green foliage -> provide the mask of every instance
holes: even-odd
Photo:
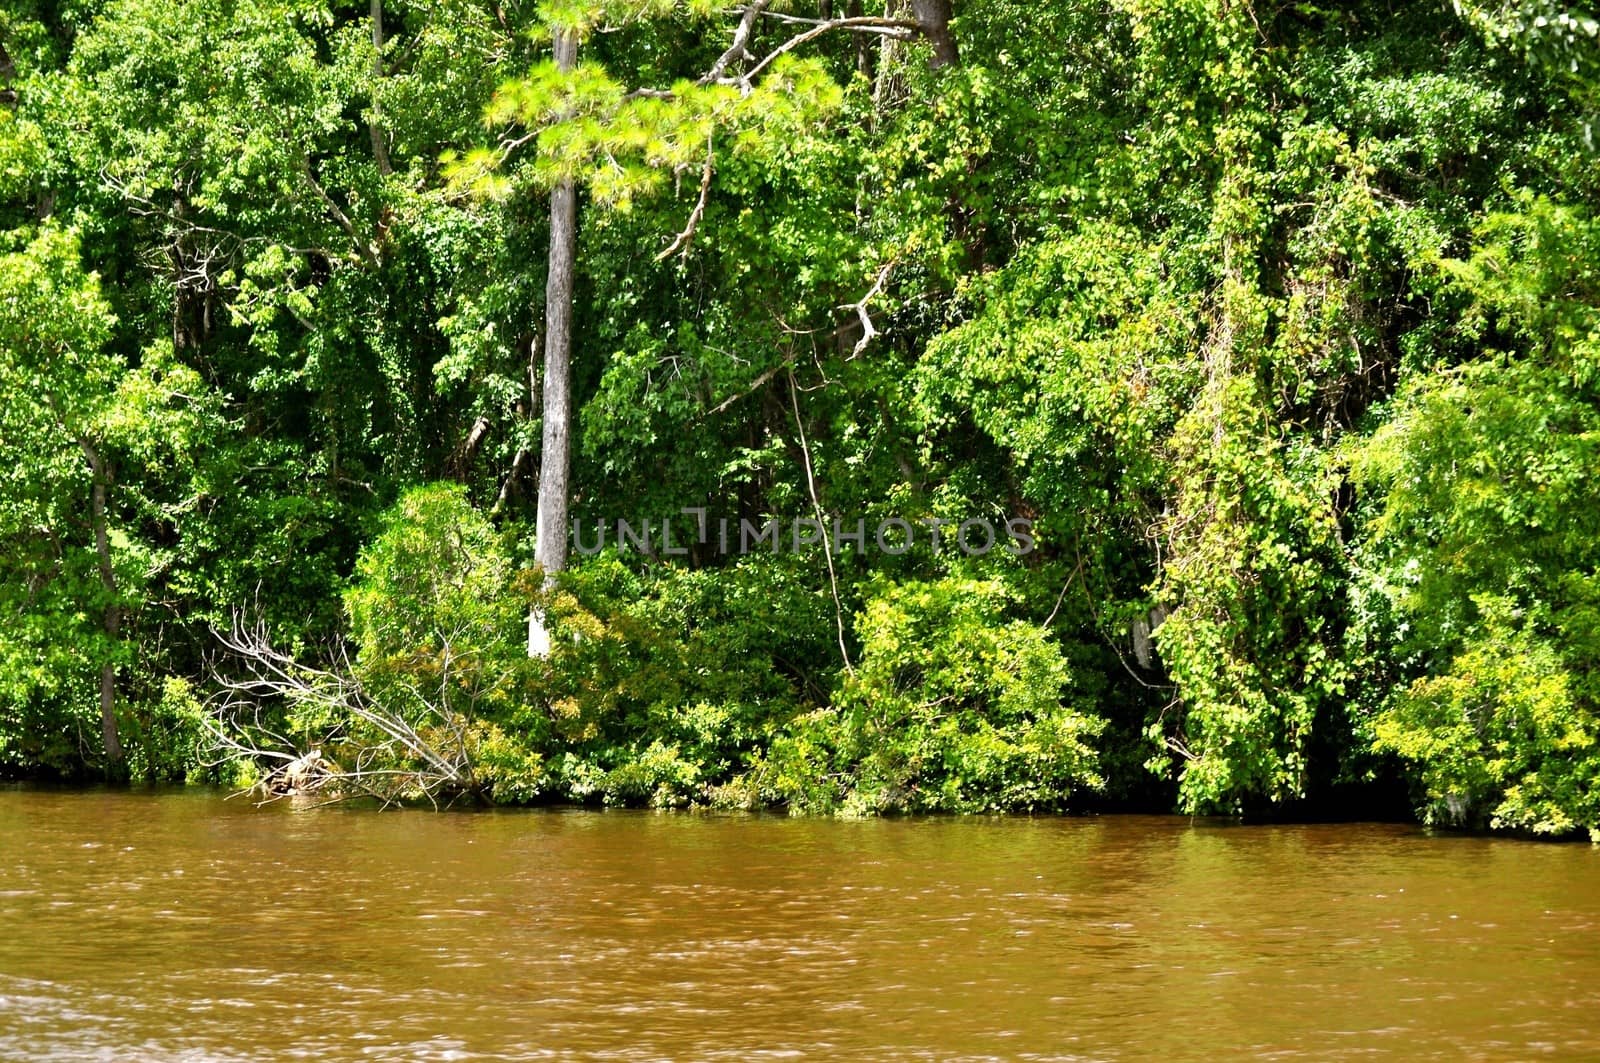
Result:
[[[110,422],[120,415],[114,396],[122,364],[104,350],[114,320],[95,276],[80,268],[77,234],[47,225],[0,253],[0,437],[0,708],[0,767],[37,767],[67,775],[98,759],[98,669],[104,662],[125,660],[125,648],[107,634],[100,622],[109,597],[100,581],[94,541],[87,519],[92,480],[83,445],[100,446]]]
[[[1557,0],[1501,0],[1497,3],[1482,3],[1475,0],[1452,0],[1456,12],[1468,20],[1493,47],[1513,52],[1530,65],[1548,76],[1569,95],[1568,114],[1575,112],[1584,147],[1590,152],[1595,151],[1594,122],[1600,103],[1600,17],[1591,5],[1576,6]]]
[[[601,62],[584,61],[565,72],[552,60],[539,61],[526,76],[502,83],[485,111],[483,120],[492,130],[514,124],[528,130],[522,137],[504,136],[499,147],[444,153],[443,170],[452,184],[486,198],[511,196],[517,184],[500,169],[525,144],[534,150],[522,173],[535,187],[548,188],[564,180],[581,180],[597,203],[627,210],[636,198],[662,189],[670,175],[704,167],[708,179],[716,165],[719,140],[736,155],[763,159],[811,133],[812,126],[839,107],[843,93],[822,62],[784,53],[760,69],[742,75],[738,83],[680,77],[669,86],[631,86],[614,76]],[[559,9],[543,12],[552,29],[574,23],[570,11]],[[648,15],[649,10],[634,10],[630,19]]]
[[[1004,617],[1008,597],[999,583],[948,579],[887,586],[868,598],[856,628],[862,643],[859,668],[842,676],[832,707],[807,715],[778,737],[755,779],[797,811],[887,812],[1048,810],[1069,807],[1081,791],[1102,786],[1092,744],[1105,722],[1072,699],[1067,663],[1049,636],[1032,622]]]
[[[1594,373],[1600,345],[1600,289],[1595,282],[1595,224],[1583,211],[1520,195],[1520,211],[1491,214],[1479,226],[1471,257],[1445,265],[1473,301],[1460,326],[1481,343],[1508,343],[1518,353],[1489,351],[1479,360],[1411,383],[1397,398],[1394,415],[1361,450],[1358,472],[1375,497],[1361,576],[1371,589],[1365,638],[1396,642],[1398,688],[1375,715],[1375,744],[1420,766],[1419,792],[1426,816],[1555,834],[1600,828],[1596,815],[1596,713],[1600,697],[1595,617],[1600,582],[1593,551],[1600,523],[1593,501],[1600,488],[1600,380]]]
[[[486,648],[504,643],[506,630],[517,623],[516,603],[509,596],[510,564],[499,537],[487,520],[472,507],[459,484],[440,483],[410,489],[383,517],[379,534],[363,552],[356,565],[355,583],[345,597],[353,637],[365,665],[377,670],[405,666],[417,655],[455,658],[471,666]]]
[[[120,0],[64,7],[20,1],[0,10],[0,510],[0,770],[75,775],[99,767],[98,675],[111,665],[130,772],[155,779],[208,773],[199,725],[216,629],[255,615],[316,683],[341,684],[471,764],[472,789],[499,802],[557,800],[849,812],[1138,807],[1247,814],[1310,808],[1407,783],[1428,820],[1556,835],[1595,829],[1600,429],[1600,177],[1588,129],[1597,105],[1593,13],[1543,0],[1442,5],[970,1],[953,25],[961,62],[931,69],[926,42],[817,30],[818,5],[766,7],[730,53],[742,15],[700,2],[385,3],[377,48],[369,7],[294,0]],[[528,566],[539,467],[546,188],[570,177],[580,189],[573,367],[573,513],[582,525],[672,517],[688,556],[585,555],[551,592]],[[1032,519],[1039,548],[1025,557],[863,549],[729,556],[694,538],[687,506],[719,519]],[[264,722],[336,758],[409,771],[420,754],[330,697],[263,704]],[[529,608],[544,609],[557,634],[550,658],[530,662],[522,638]],[[556,33],[581,43],[575,71],[550,62]],[[95,550],[97,486],[112,578]]]
[[[513,586],[511,565],[501,537],[471,505],[459,484],[438,483],[410,489],[383,518],[380,533],[362,552],[345,603],[356,650],[352,675],[368,702],[408,723],[428,743],[449,744],[453,730],[462,728],[470,762],[484,761],[481,783],[505,799],[537,793],[542,774],[539,715],[529,711],[532,666],[516,636],[526,615],[527,601]],[[344,729],[349,761],[385,744],[388,733],[375,733],[350,719],[308,718],[304,714],[293,722],[302,729]],[[416,750],[402,749],[402,761]]]
[[[1549,622],[1523,614],[1511,599],[1480,596],[1473,603],[1479,616],[1465,644],[1444,673],[1420,678],[1399,694],[1374,727],[1378,746],[1418,765],[1423,818],[1433,824],[1489,826],[1559,836],[1581,829],[1600,840],[1600,719],[1575,687],[1582,685],[1553,647],[1561,635]]]
[[[1165,569],[1164,597],[1178,604],[1156,635],[1161,652],[1183,703],[1149,730],[1181,762],[1180,799],[1187,809],[1241,811],[1252,802],[1302,799],[1307,792],[1310,744],[1321,706],[1343,692],[1343,670],[1334,636],[1341,563],[1337,524],[1328,503],[1334,484],[1320,457],[1306,448],[1275,441],[1258,405],[1241,380],[1214,398],[1220,409],[1199,408],[1179,425],[1174,444],[1186,461],[1175,470],[1182,485],[1173,516],[1161,530],[1171,556]]]
[[[789,557],[757,554],[729,571],[661,571],[642,576],[631,572],[609,551],[573,572],[570,589],[552,603],[558,642],[545,695],[555,730],[567,745],[558,783],[572,799],[661,804],[744,804],[742,776],[772,735],[803,709],[806,697],[830,681],[826,661],[832,624],[823,599]]]
[[[1497,4],[1482,4],[1453,0],[1456,10],[1497,43],[1520,51],[1528,57],[1557,71],[1582,76],[1592,82],[1600,67],[1596,66],[1595,49],[1600,43],[1600,19],[1584,8],[1550,0],[1505,0]]]
[[[126,737],[130,740],[129,771],[131,778],[149,781],[231,781],[231,773],[221,765],[212,763],[209,735],[205,726],[206,710],[193,686],[183,677],[168,676],[155,697],[134,704],[125,716],[131,727]]]

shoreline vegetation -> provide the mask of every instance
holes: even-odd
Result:
[[[1413,816],[1431,826],[1600,841],[1600,23],[1592,9],[1545,0],[1263,5],[1235,0],[898,0],[880,17],[858,4],[609,0],[490,5],[471,0],[7,0],[0,4],[0,777],[216,784],[432,807],[478,803],[775,809],[818,815],[1140,810],[1262,819]]]
[[[148,799],[177,798],[213,799],[263,809],[277,805],[296,814],[336,809],[354,812],[401,810],[425,813],[446,812],[466,814],[506,812],[677,814],[788,819],[814,817],[778,806],[745,807],[688,801],[675,804],[581,802],[565,798],[548,798],[512,804],[481,798],[430,803],[426,798],[390,800],[368,793],[328,793],[316,781],[300,790],[283,787],[268,774],[243,787],[203,780],[113,781],[18,775],[0,777],[0,792],[39,793],[66,795],[124,795]],[[1319,808],[1280,806],[1244,814],[1181,813],[1168,805],[1114,806],[1088,801],[1073,809],[1033,810],[1020,809],[958,813],[891,810],[850,813],[830,811],[820,818],[844,820],[997,819],[1179,819],[1206,826],[1277,827],[1377,824],[1414,827],[1443,836],[1517,838],[1533,841],[1589,842],[1576,834],[1564,838],[1461,825],[1424,825],[1418,822],[1402,791],[1387,805],[1375,802]]]

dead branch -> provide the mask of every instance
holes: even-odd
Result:
[[[860,300],[853,304],[848,304],[839,308],[855,310],[862,327],[863,334],[854,346],[850,358],[858,357],[876,336],[880,334],[878,329],[874,326],[867,308],[871,300],[881,292],[893,268],[893,263],[888,263],[880,269],[870,290]]]
[[[834,31],[871,32],[891,39],[910,40],[918,34],[920,27],[916,22],[878,17],[863,16],[840,18],[818,22],[805,32],[798,34],[770,52],[740,77],[732,79],[721,77],[714,80],[721,84],[733,84],[747,87],[779,58],[819,37]]]
[[[706,208],[714,169],[715,156],[714,147],[714,135],[708,135],[706,156],[702,172],[697,201],[690,214],[684,229],[680,232],[672,244],[655,257],[655,261],[660,262],[681,251],[683,256],[687,256],[690,243]]]
[[[302,173],[312,190],[323,203],[332,219],[350,240],[359,257],[368,265],[374,267],[379,265],[378,255],[372,246],[359,232],[350,218],[316,178],[313,174],[308,160],[303,160]]]
[[[792,368],[795,356],[792,352],[776,365],[763,372],[743,390],[734,394],[709,411],[703,416],[708,417],[720,414],[740,400],[758,391],[780,373]]]
[[[468,720],[447,711],[443,695],[451,680],[448,644],[438,694],[431,697],[413,683],[406,690],[419,710],[416,720],[372,701],[357,679],[342,647],[327,669],[305,664],[273,647],[263,622],[247,623],[238,612],[228,632],[212,629],[223,654],[207,666],[216,688],[204,723],[215,753],[214,765],[238,761],[278,763],[256,788],[266,799],[320,792],[331,798],[373,797],[385,805],[420,796],[436,806],[441,795],[451,799],[480,792],[467,740]],[[350,763],[344,766],[322,754],[326,742],[305,750],[263,722],[265,706],[283,705],[320,712],[337,722],[332,733],[322,736],[348,748]],[[367,735],[358,741],[340,730],[349,724],[366,726]]]

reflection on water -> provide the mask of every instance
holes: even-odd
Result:
[[[450,814],[259,809],[213,796],[1,791],[0,805],[0,1058],[23,1060],[412,1060],[864,1058],[1012,1059],[1273,1058],[1600,1059],[1600,850],[1476,838],[1432,837],[1402,826],[1233,827],[1169,818],[900,820],[852,822],[592,812]]]

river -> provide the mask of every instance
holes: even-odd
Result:
[[[0,789],[0,1060],[1079,1059],[1600,1059],[1600,849],[1426,833],[1403,825],[1240,826],[1170,817],[834,820],[584,811],[449,813],[266,809],[200,791],[158,794]]]

